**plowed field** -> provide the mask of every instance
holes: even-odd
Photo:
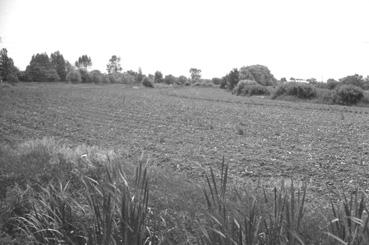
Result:
[[[0,143],[13,144],[29,139],[51,136],[73,145],[84,143],[124,151],[129,157],[144,151],[150,158],[152,163],[164,167],[169,167],[188,174],[189,178],[199,177],[202,173],[201,169],[219,164],[223,156],[230,165],[232,178],[272,181],[290,177],[309,181],[312,190],[319,192],[341,185],[352,187],[358,184],[364,189],[369,189],[369,109],[365,108],[321,105],[316,104],[285,102],[253,97],[251,98],[237,97],[223,90],[211,88],[163,88],[159,89],[131,88],[121,85],[85,85],[32,83],[0,88]]]

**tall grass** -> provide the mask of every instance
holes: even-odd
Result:
[[[16,149],[6,148],[1,149],[0,162],[9,164],[0,166],[0,181],[7,184],[3,194],[0,198],[0,244],[89,244],[93,245],[126,244],[180,244],[257,245],[345,244],[356,245],[369,244],[368,209],[365,193],[357,190],[349,195],[342,193],[337,200],[331,200],[330,211],[317,206],[323,216],[316,215],[311,205],[306,201],[308,193],[306,183],[299,184],[293,181],[282,181],[277,187],[269,188],[258,185],[248,185],[243,188],[234,184],[235,180],[229,178],[229,167],[223,159],[220,169],[209,169],[202,182],[192,183],[179,175],[168,173],[157,167],[149,167],[148,162],[141,159],[136,165],[128,164],[111,152],[102,157],[99,149],[58,147],[57,141],[45,140],[25,144]],[[33,168],[29,171],[33,176],[26,176],[26,163]]]
[[[69,184],[60,184],[57,188],[50,183],[47,188],[41,188],[42,192],[33,200],[33,208],[23,217],[18,217],[19,226],[22,232],[31,240],[39,244],[58,244],[62,243],[73,244],[89,244],[93,245],[126,244],[138,245],[146,243],[146,228],[145,224],[148,206],[149,193],[147,171],[141,162],[136,170],[133,187],[129,186],[124,173],[118,164],[110,164],[106,166],[104,175],[99,181],[87,176],[81,176],[81,181],[84,185],[83,195],[79,197],[72,197],[72,193],[68,190]]]
[[[331,200],[331,206],[333,215],[333,219],[330,221],[328,236],[334,240],[333,243],[339,244],[352,245],[369,244],[369,229],[368,225],[369,221],[368,214],[368,209],[364,193],[360,193],[358,189],[350,194],[350,199],[344,194],[339,195],[341,198],[339,203],[335,203]]]
[[[288,189],[282,181],[280,189],[274,188],[272,196],[268,193],[266,189],[262,189],[263,197],[262,199],[255,189],[251,192],[243,192],[235,191],[233,197],[231,193],[227,196],[227,188],[228,168],[223,159],[221,170],[219,184],[217,182],[214,172],[210,168],[210,176],[206,175],[207,190],[204,190],[208,211],[207,216],[208,224],[201,229],[203,236],[200,243],[205,244],[219,244],[224,245],[233,244],[242,245],[265,244],[304,244],[300,236],[303,219],[305,211],[304,209],[306,192],[306,184],[301,188],[296,190],[292,181]]]

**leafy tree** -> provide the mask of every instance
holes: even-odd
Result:
[[[187,77],[186,77],[182,75],[177,78],[179,79],[176,79],[176,83],[180,85],[189,85]]]
[[[142,72],[142,70],[143,69],[139,68],[136,78],[137,83],[138,82],[141,82],[143,80],[144,76]]]
[[[192,68],[189,70],[190,74],[191,80],[193,83],[196,82],[200,81],[201,77],[201,70],[196,68]]]
[[[14,80],[13,76],[15,76],[17,72],[17,68],[14,65],[12,58],[8,57],[7,50],[8,49],[3,48],[0,52],[0,79],[8,80],[9,76],[11,75],[12,80]]]
[[[175,84],[177,82],[177,78],[174,76],[170,74],[168,75],[166,75],[164,79],[164,83],[169,84]]]
[[[86,71],[88,67],[92,65],[92,62],[90,57],[86,55],[82,55],[82,56],[78,58],[79,59],[75,62],[75,66],[81,69],[82,67],[82,69],[86,69]]]
[[[26,74],[29,79],[33,81],[39,81],[43,82],[50,81],[55,81],[60,80],[60,78],[57,72],[46,53],[40,53],[42,54],[37,54],[32,56],[32,58],[29,65],[27,66],[26,70]]]
[[[78,69],[78,70],[80,73],[82,81],[82,83],[90,83],[92,82],[91,79],[90,73],[85,69],[81,68],[83,69]]]
[[[122,68],[120,64],[120,57],[119,57],[115,55],[113,55],[110,59],[108,65],[107,63],[107,68],[108,74],[112,74],[117,73],[123,70],[122,69]]]
[[[156,71],[154,77],[154,82],[157,83],[162,83],[164,81],[163,76],[163,75],[160,71]]]
[[[369,75],[364,79],[363,88],[365,90],[369,90]]]
[[[72,64],[71,65],[69,61],[66,61],[65,64],[66,72],[67,74],[70,73],[70,72],[75,70],[75,68]]]
[[[230,72],[226,77],[227,85],[228,89],[232,90],[237,84],[240,80],[240,74],[237,68],[234,68],[234,69],[230,71]]]
[[[59,51],[57,51],[51,54],[51,62],[55,69],[61,80],[64,81],[66,80],[67,71],[66,67],[66,63],[62,54],[61,55]]]
[[[262,85],[267,86],[274,85],[277,81],[270,71],[266,66],[260,65],[253,65],[249,66],[240,68],[239,75],[240,80],[253,80],[257,82]]]
[[[239,73],[239,79],[242,80],[251,80],[256,81],[255,77],[254,76],[251,72],[249,68],[250,67],[241,67]]]
[[[327,88],[330,89],[334,89],[338,86],[339,82],[334,79],[331,78],[327,80]]]
[[[347,85],[353,85],[358,87],[363,88],[364,82],[363,76],[356,74],[355,75],[347,76],[339,80],[342,84]]]
[[[281,83],[286,83],[287,81],[288,80],[284,77],[283,76],[280,80]]]
[[[221,82],[219,88],[224,89],[228,88],[227,87],[228,81],[228,73],[226,76],[222,77]]]

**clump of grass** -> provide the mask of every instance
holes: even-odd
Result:
[[[341,195],[341,201],[337,205],[331,201],[331,206],[333,217],[329,224],[329,230],[327,233],[330,238],[337,244],[352,244],[354,245],[369,244],[369,221],[367,205],[364,193],[358,194],[360,193],[358,189],[350,194],[350,199],[344,194]]]
[[[210,171],[210,176],[206,175],[207,188],[204,193],[208,209],[207,218],[207,225],[200,225],[203,237],[200,241],[201,244],[233,244],[242,245],[265,244],[304,244],[301,238],[303,218],[305,213],[305,206],[306,184],[302,188],[296,190],[292,181],[288,188],[286,188],[283,181],[280,189],[274,188],[273,192],[272,199],[266,189],[263,189],[264,197],[260,198],[256,189],[250,192],[240,192],[237,190],[233,193],[227,193],[228,165],[225,165],[223,159],[221,170],[219,184],[212,169]]]
[[[117,242],[123,244],[144,244],[146,232],[146,228],[145,224],[148,207],[149,192],[147,171],[141,161],[139,165],[136,169],[134,181],[134,185],[136,189],[130,187],[123,171],[118,165],[107,167],[104,180],[100,182],[85,176],[84,182],[86,189],[86,195],[88,202],[88,207],[90,207],[93,214],[93,220],[92,224],[88,229],[88,244],[116,244]]]
[[[146,219],[148,208],[149,191],[147,171],[141,162],[136,169],[133,186],[129,186],[127,179],[121,168],[116,164],[110,164],[106,166],[104,175],[100,180],[96,180],[88,176],[81,176],[81,181],[84,185],[84,190],[83,195],[74,198],[71,191],[68,191],[69,183],[56,187],[51,184],[46,188],[41,188],[42,192],[32,198],[33,207],[28,213],[17,218],[20,228],[27,238],[39,244],[58,244],[62,243],[73,244],[135,244],[139,245],[144,243],[151,238],[147,234]]]

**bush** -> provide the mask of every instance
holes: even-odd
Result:
[[[258,84],[254,81],[256,84],[251,83],[247,80],[241,80],[233,90],[232,93],[238,95],[246,96],[261,95],[270,95],[270,92],[266,86],[263,86]]]
[[[176,84],[179,85],[186,85],[187,83],[190,84],[190,82],[186,77],[182,75],[183,76],[179,76],[177,80],[176,78]]]
[[[25,71],[20,71],[17,75],[18,79],[21,81],[29,81],[30,80]]]
[[[347,76],[343,78],[339,79],[340,83],[344,84],[345,85],[351,85],[356,86],[362,88],[365,82],[363,78],[363,76],[356,74],[355,75]]]
[[[68,82],[79,83],[82,81],[81,73],[77,70],[73,70],[75,71],[71,71],[67,74],[66,79]]]
[[[160,71],[156,71],[154,75],[154,79],[155,83],[161,83],[165,80],[163,80],[163,75]]]
[[[174,76],[170,74],[168,75],[166,75],[164,79],[164,83],[169,84],[173,84],[177,83],[177,78]]]
[[[83,83],[88,83],[92,82],[89,75],[88,71],[85,69],[82,68],[80,69],[79,70],[81,77]]]
[[[14,74],[9,74],[6,79],[9,83],[15,83],[19,82],[19,81],[18,77]]]
[[[358,103],[364,96],[364,93],[362,89],[356,86],[352,85],[343,85],[337,88],[336,88],[333,94],[333,97],[334,103],[345,105],[354,105]]]
[[[212,80],[213,84],[218,85],[220,85],[222,83],[222,79],[220,78],[212,78]]]
[[[110,83],[111,82],[110,78],[108,74],[102,74],[102,83]]]
[[[94,70],[89,73],[89,78],[91,82],[96,83],[102,83],[104,82],[104,78],[103,74],[99,71],[98,70]]]
[[[152,80],[147,77],[145,77],[142,82],[142,85],[146,87],[153,88],[154,88],[154,84]]]
[[[274,99],[276,98],[284,95],[289,96],[293,96],[302,99],[311,99],[317,96],[317,91],[315,87],[309,84],[294,82],[290,82],[288,83],[282,84],[277,87],[277,88],[274,92],[272,98]]]
[[[267,67],[262,65],[253,65],[249,66],[240,68],[239,75],[240,80],[248,79],[249,80],[254,80],[260,84],[266,86],[271,85],[275,85],[277,81]]]
[[[126,73],[123,73],[122,80],[123,83],[127,84],[131,84],[136,83],[136,80],[134,75],[128,72],[124,72]]]
[[[331,89],[335,89],[340,83],[334,79],[328,79],[327,82],[327,88],[333,90]]]
[[[224,77],[223,77],[220,83],[220,84],[219,88],[224,89],[228,88],[227,87],[227,76],[226,76]]]
[[[240,80],[240,74],[238,70],[238,69],[234,68],[236,69],[231,70],[224,78],[224,79],[226,83],[225,85],[223,84],[220,85],[221,88],[227,88],[231,90],[235,87]]]
[[[112,83],[122,83],[124,82],[124,78],[122,73],[120,73],[116,72],[118,73],[113,73],[108,75],[109,79],[109,82]]]
[[[192,86],[207,87],[216,87],[216,86],[211,80],[207,79],[201,79],[201,80],[196,82],[192,84]]]

